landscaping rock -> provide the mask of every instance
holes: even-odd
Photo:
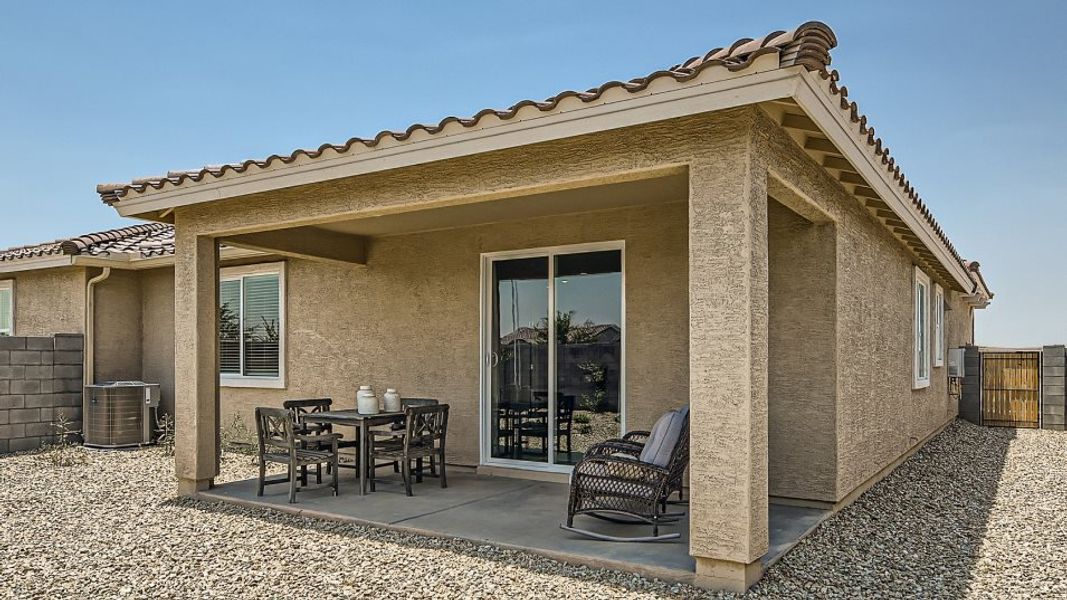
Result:
[[[725,597],[688,586],[647,579],[623,572],[567,565],[532,554],[463,541],[423,537],[211,502],[175,498],[173,458],[158,449],[108,452],[77,449],[85,463],[64,467],[53,466],[39,453],[0,457],[0,597],[83,598],[537,598],[678,598]],[[773,567],[748,596],[755,598],[1067,597],[1067,493],[1067,471],[1057,463],[1067,452],[1067,434],[1052,431],[989,429],[958,421],[847,509],[835,515]],[[248,456],[226,455],[219,481],[253,478],[256,469]]]

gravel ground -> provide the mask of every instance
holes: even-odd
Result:
[[[70,467],[55,467],[32,453],[0,458],[0,598],[302,598],[307,597],[510,598],[645,598],[714,596],[689,587],[648,580],[625,573],[568,566],[530,554],[454,540],[440,540],[173,497],[173,461],[157,449],[128,452],[78,451],[88,462]],[[774,567],[749,595],[754,598],[1067,597],[1067,498],[1062,457],[1067,455],[1067,433],[986,429],[957,422],[849,508],[834,516]],[[227,456],[220,481],[248,478],[254,469],[246,456]]]

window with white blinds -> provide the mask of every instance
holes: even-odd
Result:
[[[281,388],[284,364],[284,275],[282,262],[269,264],[222,269],[220,279],[219,347],[220,357],[220,372],[223,385],[245,386],[264,385]]]
[[[14,286],[12,280],[4,280],[0,282],[0,336],[12,336],[14,333]]]

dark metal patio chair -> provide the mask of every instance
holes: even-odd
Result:
[[[259,457],[259,473],[257,491],[257,496],[263,495],[265,485],[277,483],[289,483],[289,503],[296,503],[298,469],[311,465],[327,464],[331,466],[333,495],[338,495],[337,443],[340,436],[330,433],[319,433],[311,435],[296,434],[296,423],[289,409],[259,407],[255,409]],[[284,478],[266,479],[266,464],[269,462],[287,465],[287,473]]]
[[[669,412],[658,420],[641,452],[635,456],[627,452],[609,452],[605,445],[595,454],[587,454],[575,467],[572,475],[566,524],[559,525],[562,529],[603,541],[659,541],[680,538],[680,533],[659,534],[659,525],[676,521],[683,513],[667,513],[666,508],[667,500],[688,464],[689,454],[689,414],[687,410]],[[647,524],[652,526],[652,535],[632,537],[612,536],[574,527],[574,517],[582,514],[613,522],[628,524]]]
[[[439,404],[439,400],[431,398],[425,398],[405,397],[401,399],[401,405],[403,409],[414,406],[435,406]],[[390,425],[389,430],[393,432],[398,436],[405,430],[405,422],[397,422]],[[399,462],[395,461],[390,463],[374,464],[374,469],[386,466],[392,465],[394,473],[400,473]],[[430,476],[437,477],[436,457],[430,456],[429,460],[430,466]],[[418,458],[416,462],[417,483],[422,481],[422,458]]]
[[[307,423],[304,418],[308,415],[332,410],[332,398],[318,398],[316,399],[299,399],[287,400],[283,402],[283,408],[291,411],[294,418],[294,429],[295,433],[306,436],[321,433],[333,434],[333,425],[328,423]],[[338,449],[358,447],[358,440],[345,440],[343,434],[337,434],[337,443]],[[307,466],[301,468],[301,484],[307,486]],[[321,483],[322,468],[320,464],[316,470],[316,483]],[[320,448],[308,447],[305,443],[305,449],[315,450]],[[351,465],[338,463],[339,467],[348,467]],[[330,474],[330,466],[327,466],[327,474]],[[359,464],[350,466],[356,469]]]
[[[399,463],[407,495],[412,496],[412,461],[435,457],[439,464],[439,476],[442,489],[447,487],[445,460],[445,447],[449,406],[445,404],[423,406],[411,406],[405,409],[405,430],[398,432],[371,432],[377,438],[370,448],[370,460],[373,465],[378,458]],[[375,491],[375,481],[371,478],[371,491]]]

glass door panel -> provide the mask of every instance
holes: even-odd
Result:
[[[496,260],[492,264],[492,282],[490,351],[488,359],[490,368],[490,450],[493,458],[546,462],[550,460],[546,436],[549,420],[548,394],[549,390],[549,261],[547,257]]]
[[[601,441],[621,435],[622,317],[622,253],[618,250],[557,255],[554,259],[555,357],[554,455],[556,464],[575,464],[589,447]]]

